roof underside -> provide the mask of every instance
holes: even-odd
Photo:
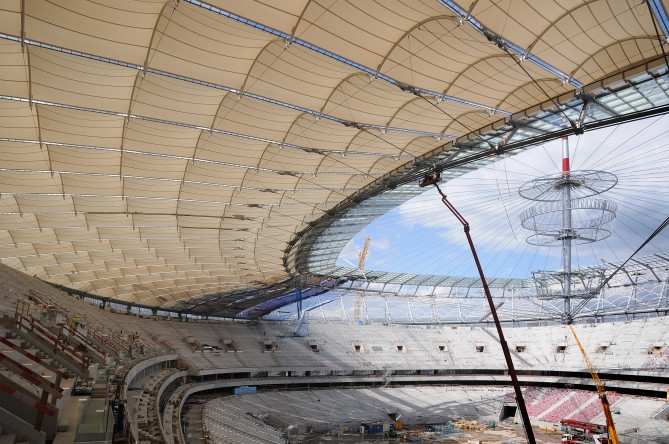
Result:
[[[558,135],[565,115],[572,121],[572,129],[623,115],[660,111],[667,105],[666,74],[660,41],[665,42],[663,2],[636,5],[620,0],[540,2],[526,0],[398,1],[297,0],[267,3],[253,0],[182,1],[119,0],[111,4],[81,0],[12,1],[0,4],[0,259],[3,263],[56,284],[98,296],[145,306],[231,316],[293,288],[292,277],[305,274],[326,275],[346,235],[319,247],[318,236],[355,203],[412,179],[430,163],[457,175],[476,166],[484,149],[521,147],[523,140]],[[406,189],[393,206],[419,192]]]

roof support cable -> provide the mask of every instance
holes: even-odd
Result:
[[[397,149],[399,153],[395,156],[395,160],[399,160],[404,153],[405,149],[385,139],[379,135],[372,132],[366,127],[362,124],[354,122],[346,121],[341,121],[342,124],[347,127],[351,127],[355,128],[372,136],[384,142]],[[407,153],[413,160],[415,163],[416,156]],[[355,170],[360,171],[356,167]]]
[[[421,91],[417,88],[413,86],[405,84],[397,83],[398,87],[403,91],[407,91],[424,100],[431,105],[444,114],[454,122],[462,126],[468,133],[473,135],[481,141],[482,143],[496,151],[498,147],[492,144],[486,140],[476,131],[470,128],[456,118],[451,115],[445,110],[438,106],[438,103],[434,103],[424,96]],[[452,143],[454,147],[458,146],[457,139]]]
[[[655,15],[651,4],[651,0],[646,0],[654,28],[664,60],[668,70],[669,70],[669,60],[665,51],[663,42],[658,29],[657,23],[657,19]]]
[[[591,296],[600,293],[601,291],[616,274],[642,249],[656,236],[666,228],[669,224],[669,217],[667,217],[660,225],[638,248],[607,277],[600,283],[598,287],[591,292]],[[573,313],[576,313],[582,309],[590,299],[586,298],[580,302],[576,309]]]
[[[583,128],[576,125],[569,117],[562,108],[555,100],[539,83],[522,64],[521,61],[514,56],[509,49],[508,46],[504,40],[490,31],[486,30],[484,33],[490,42],[494,43],[510,57],[511,57],[521,69],[535,85],[553,104],[556,108],[565,118],[569,123],[575,134],[583,134]]]

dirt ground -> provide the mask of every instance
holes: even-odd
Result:
[[[430,437],[425,434],[419,435],[425,428],[415,427],[401,432],[397,438],[384,438],[382,434],[374,435],[345,434],[341,437],[326,435],[312,436],[303,440],[296,441],[302,444],[350,444],[370,441],[379,444],[393,444],[416,442],[421,442],[438,444],[453,443],[469,443],[494,444],[505,443],[509,444],[516,443],[527,443],[523,427],[499,425],[493,429],[482,430],[462,429],[462,433],[457,436],[442,438]],[[561,443],[561,432],[555,431],[549,431],[533,428],[536,442],[542,444],[554,444]],[[410,436],[415,437],[422,436],[424,440],[409,440]]]

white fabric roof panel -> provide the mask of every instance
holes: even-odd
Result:
[[[313,52],[306,48],[296,47],[287,52],[284,39],[273,39],[258,55],[243,85],[243,91],[313,110],[322,107],[323,102],[344,79],[353,76],[360,76],[359,72],[353,68],[334,61],[324,55],[315,58]]]
[[[30,141],[35,144],[39,139],[38,130],[36,123],[37,119],[35,112],[37,107],[30,108],[23,102],[2,100],[0,103],[0,126],[4,138],[22,141],[20,140]],[[27,87],[26,90],[26,96],[19,96],[27,99]]]
[[[387,54],[382,66],[382,71],[390,76],[408,84],[420,84],[431,90],[439,92],[446,91],[453,82],[470,66],[481,60],[503,53],[499,48],[490,44],[487,39],[473,28],[460,26],[458,17],[452,15],[447,17],[439,16],[429,20],[411,29],[409,33],[401,37]],[[461,50],[463,41],[467,41],[467,52]],[[416,72],[421,73],[421,79],[416,79]]]
[[[195,154],[197,158],[192,161],[188,171],[196,176],[200,174],[205,174],[206,171],[211,171],[213,177],[217,177],[217,170],[222,176],[222,180],[229,176],[236,176],[245,174],[247,169],[257,167],[258,159],[262,156],[266,143],[261,141],[251,141],[247,139],[238,139],[234,140],[229,136],[212,135],[207,139],[201,138]],[[230,182],[226,180],[221,183],[227,183]],[[248,156],[243,155],[248,152]],[[231,179],[236,183],[236,179]]]
[[[1,22],[5,33],[6,32],[16,36],[20,35],[21,23],[21,0],[12,0],[10,1],[2,2],[0,5],[0,24]]]
[[[202,81],[220,84],[239,89],[257,55],[268,42],[274,39],[272,36],[231,20],[223,20],[208,11],[186,3],[175,9],[166,1],[165,7],[152,38],[153,42],[148,58],[148,66],[171,73],[180,73],[187,72],[197,79]]]
[[[413,2],[409,7],[400,1],[385,2],[381,5],[352,6],[350,2],[327,1],[308,5],[295,32],[296,37],[337,54],[347,54],[348,58],[363,65],[377,67],[395,40],[413,26],[433,16],[449,14],[438,2],[428,1]]]
[[[211,137],[230,137],[232,146],[254,141],[268,143],[268,141],[281,142],[288,128],[301,113],[297,110],[280,106],[249,97],[238,99],[236,93],[227,93],[220,104],[214,120],[213,128],[220,131],[225,131],[235,134],[230,136],[214,133]],[[251,135],[262,140],[250,140]],[[205,141],[209,141],[210,137],[206,137]]]
[[[312,147],[324,150],[332,150],[345,151],[345,147],[349,143],[359,130],[352,128],[342,127],[341,123],[325,119],[317,119],[314,115],[301,114],[296,118],[287,132],[285,138],[282,142],[295,145],[298,147],[307,148]],[[301,152],[294,154],[293,151],[288,151],[283,155],[295,155],[300,156]],[[286,147],[286,149],[295,149],[290,147]]]
[[[192,158],[197,140],[201,137],[201,130],[185,127],[181,127],[173,125],[168,125],[156,122],[134,119],[129,119],[126,124],[124,139],[124,150],[136,151],[140,153],[146,153],[159,154],[169,156],[178,156],[188,158]]]
[[[548,91],[555,96],[564,92],[567,90],[566,86],[561,86],[562,81],[557,82],[555,78],[538,79],[539,87],[533,82],[527,83],[518,87],[511,93],[504,97],[497,107],[501,109],[514,110],[522,110],[532,107],[537,98],[544,94],[542,91]]]
[[[0,185],[5,193],[18,195],[16,199],[20,199],[20,202],[30,202],[30,197],[20,196],[23,194],[27,194],[39,192],[53,193],[60,194],[60,187],[57,182],[58,178],[54,178],[47,172],[33,172],[11,171],[0,171]]]
[[[374,125],[385,125],[392,115],[394,110],[413,98],[412,94],[397,92],[398,87],[379,79],[371,82],[369,75],[357,74],[348,77],[333,91],[323,109],[324,113],[346,120]]]
[[[225,212],[228,205],[224,202],[204,201],[189,201],[183,199],[187,199],[187,193],[182,192],[182,197],[178,204],[178,208],[179,212],[187,214],[198,214],[205,217],[221,218]],[[225,193],[221,193],[219,189],[211,189],[211,198],[223,198]]]
[[[576,69],[599,51],[607,51],[611,48],[615,50],[619,42],[634,37],[642,37],[652,40],[655,33],[653,29],[652,18],[647,8],[643,10],[637,9],[636,5],[625,2],[614,1],[608,2],[595,1],[577,4],[561,17],[551,17],[549,25],[532,45],[532,50],[535,55],[543,60],[551,60],[553,65],[562,71],[576,76],[584,84],[598,79],[586,71]],[[613,61],[615,65],[607,66],[607,72],[614,72],[646,58],[647,54],[636,53],[623,58],[620,53]]]
[[[534,83],[518,65],[504,53],[482,59],[467,67],[454,81],[446,92],[469,101],[476,102],[494,108],[501,108],[511,112],[519,111],[523,108],[510,108],[501,106],[510,104],[506,99],[516,91],[518,87]],[[561,81],[551,76],[549,77],[554,81],[543,86],[546,92],[552,97],[567,91],[567,87],[561,87]],[[536,66],[528,64],[528,66],[523,66],[535,80],[545,80],[548,74],[545,70],[539,70]]]
[[[38,255],[55,254],[67,252],[72,250],[72,244],[68,242],[57,242],[53,240],[48,241],[50,242],[38,244],[40,243],[35,244],[35,250]]]
[[[33,95],[43,101],[122,113],[128,110],[129,99],[137,74],[137,70],[130,68],[90,59],[85,59],[74,55],[56,52],[42,48],[29,48],[31,69],[30,68]],[[20,52],[20,45],[16,42],[15,47]],[[53,88],[56,83],[59,88]]]
[[[118,1],[111,4],[92,2],[84,0],[68,0],[64,1],[27,2],[25,15],[26,19],[26,29],[30,29],[27,38],[65,48],[73,49],[90,54],[97,54],[116,60],[123,60],[130,63],[142,64],[146,56],[146,48],[149,43],[157,17],[165,2],[152,0],[138,2],[131,0]]]
[[[125,213],[128,208],[124,199],[120,198],[120,194],[116,194],[112,196],[106,195],[102,195],[98,197],[85,195],[73,197],[73,211],[81,212],[88,215],[93,213],[108,214],[116,214]],[[116,192],[120,191],[120,183],[117,179],[116,186],[112,191]],[[104,182],[103,182],[103,187],[109,184]]]
[[[114,207],[118,211],[123,211],[121,196],[122,190],[122,183],[118,178],[118,169],[110,175],[70,173],[59,172],[64,194],[71,197],[71,211],[80,211],[87,216],[92,212],[101,211],[112,212]],[[113,166],[117,159],[113,159],[107,167]],[[111,205],[105,209],[104,205]],[[103,156],[98,159],[104,159]]]
[[[573,89],[558,72],[585,84],[661,55],[648,7],[618,0],[543,2],[540,6],[528,0],[508,2],[439,0],[364,2],[321,0],[293,0],[274,4],[259,0],[171,1],[118,1],[109,4],[84,0],[55,0],[24,3],[17,0],[0,5],[0,240],[0,261],[44,279],[122,301],[187,310],[193,304],[217,297],[225,315],[233,315],[255,303],[248,293],[288,279],[297,271],[283,265],[286,254],[308,226],[358,191],[405,169],[427,154],[450,148],[448,141],[471,133]],[[498,37],[546,63],[508,53]],[[458,14],[468,11],[467,22]],[[218,312],[213,302],[208,313]]]
[[[454,136],[463,134],[463,128],[459,128],[454,132],[448,129],[452,124],[453,120],[448,116],[457,117],[472,111],[471,107],[464,104],[451,101],[443,101],[439,103],[435,100],[431,98],[427,101],[418,97],[413,97],[402,104],[385,124],[386,126],[410,129],[417,131],[429,131],[436,134],[441,134],[445,132],[447,135]],[[484,110],[481,110],[489,116],[485,118],[491,118],[490,113]]]
[[[148,74],[143,78],[139,78],[136,85],[130,114],[145,117],[159,120],[174,121],[175,113],[179,115],[178,123],[203,127],[208,127],[211,123],[211,117],[216,111],[220,102],[225,95],[225,91],[153,74]]]
[[[184,158],[173,158],[154,156],[148,156],[130,152],[123,155],[122,160],[122,172],[124,176],[129,176],[148,179],[152,178],[157,179],[172,179],[176,180],[176,186],[180,186],[188,160]]]
[[[646,38],[635,39],[627,40],[615,43],[599,51],[581,63],[573,75],[580,78],[589,78],[598,79],[610,71],[613,66],[625,67],[626,60],[636,60],[638,54],[643,54],[645,60],[655,57],[658,53],[658,49],[656,44]]]
[[[55,229],[56,235],[59,241],[71,241],[74,249],[82,249],[82,241],[88,240],[92,242],[99,241],[96,232],[86,228],[85,221],[84,219],[82,228],[61,228]]]
[[[82,173],[87,174],[93,174],[114,176],[117,183],[121,162],[120,151],[91,149],[67,146],[47,145],[48,160],[50,160],[50,167],[55,171],[59,172],[63,178],[74,179],[72,176],[78,176]],[[75,193],[70,188],[67,192]],[[47,165],[45,169],[50,169]]]
[[[124,119],[120,116],[90,112],[79,110],[62,108],[50,106],[37,105],[38,110],[42,141],[47,144],[51,142],[100,147],[117,148],[121,146],[123,125]]]
[[[26,81],[27,75],[25,54],[21,50],[20,45],[15,42],[2,41],[0,44],[0,66],[4,67],[0,73],[0,84],[2,87],[3,94],[16,97],[27,97],[29,84]]]
[[[80,230],[86,228],[86,221],[83,215],[79,215],[72,213],[67,213],[63,214],[39,214],[35,216],[40,227],[45,228],[53,228],[59,240],[63,240],[60,235],[65,230],[73,230],[71,229]]]
[[[1,168],[10,170],[29,169],[45,170],[49,168],[47,151],[41,148],[39,144],[35,143],[13,143],[0,141],[0,162]]]

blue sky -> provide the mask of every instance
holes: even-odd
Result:
[[[625,260],[650,235],[669,214],[669,185],[666,178],[669,167],[668,143],[669,117],[661,116],[593,131],[569,138],[572,171],[585,170],[600,170],[614,174],[618,180],[616,187],[597,197],[617,204],[617,218],[607,226],[613,234],[606,239],[596,243],[575,246],[573,253],[573,267],[592,265],[608,261]],[[552,247],[530,246],[525,239],[532,233],[520,226],[520,213],[537,203],[520,198],[518,188],[532,179],[561,172],[562,140],[555,140],[506,159],[497,159],[485,168],[440,185],[443,192],[470,224],[472,237],[487,277],[526,277],[536,270],[556,270],[561,268],[561,249],[557,243]],[[350,241],[340,255],[339,265],[357,266],[358,256],[368,235],[372,238],[364,268],[370,270],[465,276],[477,276],[463,228],[443,204],[436,190],[432,186],[426,192],[376,220]],[[669,233],[663,233],[639,255],[669,251]]]

